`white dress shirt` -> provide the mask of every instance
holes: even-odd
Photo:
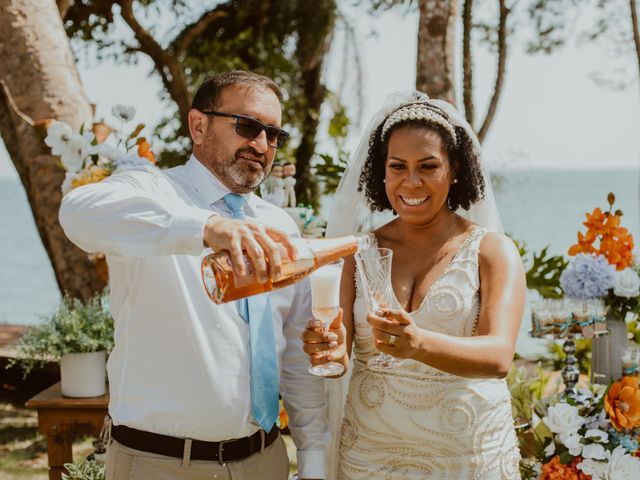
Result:
[[[221,441],[249,436],[260,428],[251,417],[248,325],[239,315],[233,302],[217,306],[208,298],[201,279],[201,259],[212,251],[202,246],[205,221],[214,213],[231,216],[222,198],[230,191],[192,155],[185,165],[162,171],[149,168],[131,170],[113,175],[99,183],[79,187],[65,196],[59,213],[60,222],[68,237],[86,252],[105,252],[110,272],[110,308],[115,321],[115,347],[107,362],[111,399],[109,409],[114,424],[172,436],[210,441]],[[298,468],[302,478],[325,478],[324,448],[329,440],[325,414],[324,380],[308,373],[309,359],[302,349],[301,335],[311,314],[309,283],[305,281],[270,293],[277,353],[280,369],[280,389],[289,417],[291,433],[298,449]],[[245,215],[277,229],[298,237],[297,227],[287,213],[252,194],[245,194]]]

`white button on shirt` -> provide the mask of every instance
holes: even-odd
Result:
[[[259,428],[251,417],[249,370],[249,330],[233,303],[216,305],[207,296],[202,283],[200,267],[201,259],[212,251],[203,247],[203,231],[206,220],[214,213],[231,216],[222,198],[230,191],[192,155],[185,165],[162,171],[151,168],[122,172],[97,183],[75,189],[64,197],[60,211],[60,222],[68,237],[86,252],[105,252],[110,270],[110,308],[115,321],[115,347],[108,360],[111,401],[109,407],[114,424],[177,437],[213,441],[221,441],[249,436]],[[289,417],[291,433],[298,449],[298,468],[302,478],[325,478],[324,447],[329,440],[325,416],[324,380],[308,374],[309,359],[302,349],[301,335],[311,314],[309,283],[304,281],[270,294],[280,373],[280,389]],[[298,236],[297,227],[287,213],[251,194],[245,196],[245,216],[293,235]]]

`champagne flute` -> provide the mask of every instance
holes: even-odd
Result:
[[[359,275],[363,288],[368,311],[375,314],[376,311],[382,308],[387,308],[393,303],[394,295],[391,280],[392,250],[387,248],[371,248],[366,250],[356,253],[355,258]],[[382,352],[370,359],[367,363],[370,368],[383,370],[395,368],[400,365],[401,361],[390,355]]]
[[[340,258],[318,269],[311,273],[310,279],[312,294],[312,313],[314,317],[322,322],[323,331],[327,331],[330,325],[339,313],[340,306],[340,285],[344,260]],[[309,372],[314,375],[325,377],[339,375],[344,372],[344,368],[342,364],[332,361],[327,363],[309,367]]]

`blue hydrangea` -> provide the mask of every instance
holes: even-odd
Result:
[[[632,453],[636,452],[640,447],[638,440],[631,435],[613,431],[611,433],[613,446],[615,447],[619,445],[621,446],[629,452]]]
[[[609,264],[605,257],[601,255],[595,256],[584,254],[578,254],[574,258],[562,273],[560,279],[560,284],[564,292],[567,296],[579,299],[583,299],[600,298],[605,296],[609,289],[613,288],[615,276],[615,267]]]

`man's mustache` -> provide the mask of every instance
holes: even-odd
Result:
[[[241,157],[249,158],[258,162],[264,167],[266,163],[265,155],[258,152],[252,147],[245,147],[237,151],[235,156],[236,158]]]

